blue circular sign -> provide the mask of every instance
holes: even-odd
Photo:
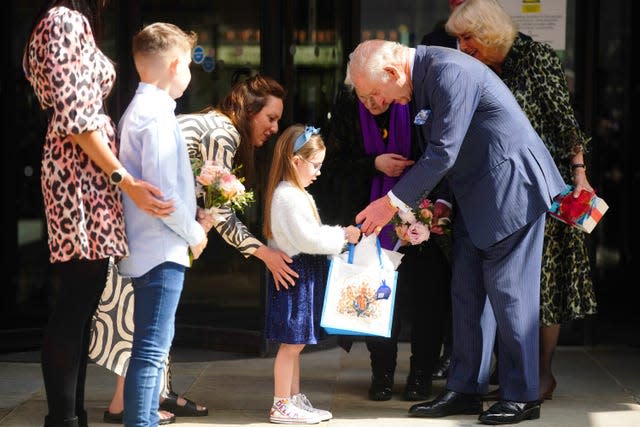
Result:
[[[202,62],[202,67],[204,71],[209,72],[213,71],[215,67],[215,63],[213,58],[209,56],[206,56]]]
[[[192,59],[194,63],[199,64],[203,61],[205,57],[204,52],[204,48],[199,45],[194,47],[192,54]]]

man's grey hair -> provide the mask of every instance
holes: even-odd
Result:
[[[402,60],[402,52],[406,47],[396,42],[389,41],[378,39],[362,41],[349,56],[344,83],[353,90],[354,85],[353,81],[354,75],[358,78],[364,78],[373,83],[386,83],[389,77],[387,73],[384,71],[384,67],[391,64],[399,64]]]

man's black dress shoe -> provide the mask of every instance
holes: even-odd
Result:
[[[416,370],[414,371],[410,371],[403,394],[403,398],[407,401],[421,401],[428,398],[431,389],[432,381],[424,371],[420,370]]]
[[[540,401],[522,402],[506,401],[502,400],[493,405],[479,416],[479,421],[484,424],[494,425],[509,424],[514,424],[524,420],[531,420],[539,418],[541,408]]]
[[[374,375],[372,378],[372,382],[368,392],[369,399],[375,401],[386,401],[392,399],[393,376],[388,374],[384,374],[382,375]]]
[[[409,410],[409,415],[419,417],[427,417],[432,418],[443,417],[451,415],[472,415],[479,414],[482,409],[482,403],[479,396],[454,392],[455,391],[446,390],[433,400],[413,405]]]

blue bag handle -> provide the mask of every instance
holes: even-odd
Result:
[[[391,290],[384,279],[379,287],[376,292],[376,299],[389,299],[391,292]],[[382,260],[382,250],[380,240],[376,235],[376,244],[380,268],[383,269],[384,268]],[[348,263],[353,265],[353,260],[355,249],[355,244],[351,243],[348,243]],[[360,225],[357,226],[360,227]]]
[[[350,242],[348,244],[348,262],[349,264],[353,264],[353,260],[355,248],[355,244]],[[381,268],[383,268],[382,255],[382,250],[380,242],[380,240],[376,235],[376,243],[379,263]],[[360,228],[362,224],[357,224],[356,227]]]

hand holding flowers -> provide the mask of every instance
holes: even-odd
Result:
[[[409,244],[416,245],[428,240],[431,234],[444,234],[449,232],[451,208],[449,204],[439,199],[435,204],[431,200],[424,198],[418,206],[419,207],[408,212],[398,211],[392,220],[395,228],[396,234],[402,244]]]
[[[242,212],[245,208],[254,201],[253,192],[245,190],[242,178],[238,178],[231,172],[211,160],[203,161],[199,159],[192,159],[192,168],[196,181],[196,197],[200,206],[197,213],[197,219],[206,233],[212,228],[216,220],[214,213],[215,209],[227,206],[236,211]],[[190,247],[189,253],[191,261],[198,258],[204,247]]]
[[[218,164],[211,160],[202,161],[194,160],[192,166],[197,183],[196,194],[198,199],[202,201],[202,207],[206,210],[227,205],[236,211],[241,212],[249,205],[254,202],[254,196],[252,191],[246,191],[242,183],[243,178],[238,179],[234,174],[235,170],[230,172]]]

